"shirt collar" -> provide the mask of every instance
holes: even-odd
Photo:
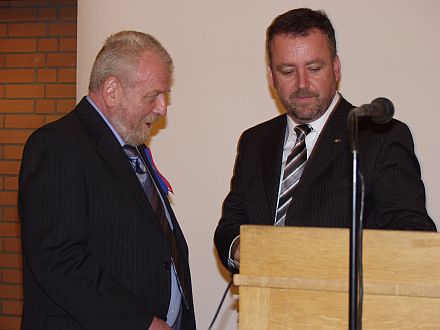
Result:
[[[93,107],[103,119],[109,128],[110,128],[114,135],[117,139],[121,146],[124,146],[125,144],[124,140],[123,140],[112,125],[107,118],[100,110],[96,104],[94,102],[91,97],[87,95],[86,98],[87,100]]]

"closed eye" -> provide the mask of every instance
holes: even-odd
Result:
[[[309,67],[308,70],[312,72],[319,72],[322,68],[322,66],[311,66],[313,67]]]
[[[293,70],[290,70],[286,71],[281,71],[281,74],[285,76],[289,76],[294,74],[294,71]]]

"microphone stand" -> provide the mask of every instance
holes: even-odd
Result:
[[[392,119],[394,112],[394,107],[391,101],[385,98],[381,97],[373,100],[370,104],[366,104],[351,110],[348,116],[348,125],[350,149],[353,159],[352,214],[352,223],[350,233],[350,262],[349,285],[349,330],[362,330],[362,324],[363,283],[362,267],[362,246],[364,195],[364,184],[362,175],[358,169],[359,144],[358,137],[358,117],[371,117],[373,121],[379,124],[384,124],[388,122]],[[358,177],[360,180],[360,188],[361,195],[359,199],[360,203],[358,203]]]
[[[352,223],[350,233],[350,257],[349,288],[349,330],[361,330],[361,318],[359,318],[362,312],[359,307],[360,297],[360,288],[361,284],[360,275],[361,262],[362,240],[362,225],[359,217],[358,216],[357,190],[358,186],[358,158],[359,152],[358,129],[358,117],[356,112],[351,111],[348,116],[348,126],[350,147],[353,161],[352,196]]]

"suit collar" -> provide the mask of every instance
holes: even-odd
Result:
[[[120,144],[109,127],[89,102],[84,97],[77,106],[74,111],[86,135],[88,136],[91,143],[97,152],[103,159],[113,170],[115,174],[127,188],[133,196],[135,200],[153,216],[153,211],[147,200],[146,194],[132,168],[127,160],[127,157]]]
[[[339,102],[332,113],[329,117],[316,143],[303,172],[300,182],[295,188],[295,193],[299,193],[317,178],[333,161],[337,157],[342,153],[348,151],[347,140],[347,119],[348,113],[353,106],[341,97]]]
[[[85,133],[93,146],[106,163],[111,167],[115,174],[126,187],[136,201],[146,211],[146,220],[151,220],[163,235],[165,235],[159,221],[156,221],[155,215],[144,190],[131,166],[123,149],[113,133],[109,127],[89,102],[84,97],[77,106],[74,111]],[[182,251],[186,251],[186,245],[184,237],[167,197],[160,188],[159,192],[162,196],[166,208],[171,218],[179,247]],[[154,173],[153,169],[145,154],[144,148],[139,148],[141,155],[144,159],[150,171]],[[156,185],[160,186],[153,174]]]
[[[315,181],[320,174],[326,169],[340,153],[347,151],[347,120],[348,112],[354,107],[341,96],[340,100],[329,117],[323,129],[320,134],[302,175],[301,180],[295,188],[295,193],[299,194],[310,184]],[[264,140],[261,145],[262,173],[268,201],[269,205],[275,206],[271,210],[269,222],[275,217],[275,208],[277,204],[282,158],[287,121],[287,115],[281,115],[269,122],[268,133],[264,136]]]

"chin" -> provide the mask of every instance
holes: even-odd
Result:
[[[310,109],[309,107],[295,107],[294,109],[290,109],[289,108],[288,113],[293,119],[303,123],[308,123],[313,121],[321,117],[325,111],[323,111],[319,108],[314,107]]]
[[[139,137],[138,142],[139,140],[139,144],[143,144],[147,142],[148,138],[149,140],[151,136],[150,134],[145,134],[143,135],[141,136],[143,137]]]

